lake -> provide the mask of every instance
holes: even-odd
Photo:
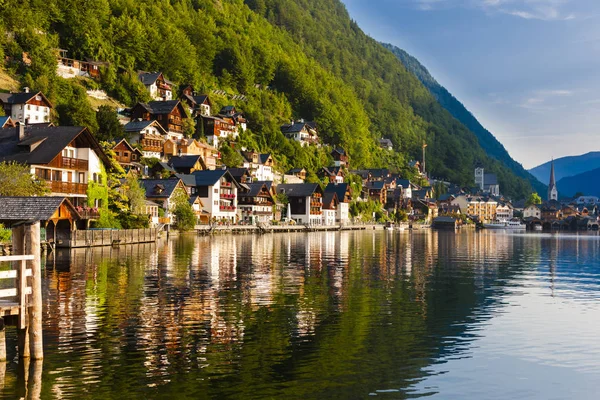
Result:
[[[26,380],[15,353],[16,339],[14,328],[7,328],[8,356],[0,398],[39,397],[46,399],[263,399],[458,398],[475,399],[596,399],[600,388],[600,238],[595,234],[515,234],[500,232],[421,232],[364,231],[204,237],[182,236],[152,244],[55,252],[46,259],[43,282],[45,359]]]

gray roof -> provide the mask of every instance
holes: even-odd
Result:
[[[334,184],[336,183],[331,183],[327,185],[325,189],[325,193],[336,193],[337,196],[339,201],[342,202],[344,201],[349,184],[347,183],[342,183]]]
[[[168,163],[174,170],[185,168],[183,169],[188,169],[193,168],[196,163],[201,160],[201,155],[183,155],[181,156],[172,156]]]
[[[170,113],[180,104],[180,100],[170,100],[166,101],[151,101],[147,103],[137,103],[141,106],[146,109],[149,113],[154,114],[166,114]],[[181,109],[184,114],[182,117],[186,117],[185,109],[183,106]]]
[[[156,80],[160,77],[161,73],[162,72],[148,72],[140,71],[139,73],[138,71],[138,76],[141,82],[146,86],[151,85],[156,82]]]
[[[144,179],[140,180],[140,183],[145,190],[146,196],[147,199],[156,198],[169,198],[173,193],[177,186],[180,181],[180,179],[169,178],[171,179]],[[160,192],[156,189],[163,189]]]
[[[227,176],[239,189],[240,185],[239,184],[228,170],[218,169],[216,170],[210,170],[196,171],[191,174],[176,174],[176,176],[182,180],[185,185],[190,187],[211,186],[215,185],[222,177]]]
[[[166,132],[163,127],[154,120],[143,120],[141,121],[135,120],[129,122],[125,125],[124,126],[124,130],[127,132],[138,132],[146,128],[150,125],[153,124],[160,130],[161,130],[166,133]]]
[[[10,116],[0,116],[0,128],[3,128],[6,123],[10,120],[11,120]]]
[[[303,197],[312,196],[316,192],[321,192],[319,184],[315,183],[301,183],[297,184],[281,184],[277,186],[277,193],[285,193],[289,197]]]
[[[381,181],[372,181],[367,183],[366,187],[369,189],[379,190],[383,190],[385,186],[385,182]]]
[[[48,99],[40,92],[28,92],[30,93],[23,92],[18,93],[0,93],[0,102],[7,104],[24,104],[39,95],[41,96],[49,103]]]
[[[71,208],[72,214],[78,218],[80,217],[69,200],[64,197],[0,197],[0,221],[45,221],[49,219],[64,201],[68,207]]]
[[[292,133],[301,132],[305,126],[307,126],[311,129],[314,129],[316,126],[313,127],[309,122],[295,122],[292,124],[286,124],[281,126],[281,129],[282,133]]]
[[[252,183],[246,184],[249,189],[247,193],[246,191],[243,195],[249,197],[256,197],[260,193],[264,186],[264,188],[266,188],[270,195],[270,191],[269,188],[266,184],[265,182],[256,182]]]
[[[105,154],[97,141],[86,128],[82,127],[64,126],[48,126],[44,124],[38,125],[29,125],[25,126],[25,138],[21,141],[18,140],[17,127],[0,128],[0,161],[14,161],[27,164],[46,164],[51,162],[68,145],[73,141],[79,142],[82,147],[87,147],[93,149],[105,164],[108,168],[112,165],[109,159]],[[31,151],[30,146],[36,143],[40,143]]]
[[[491,174],[493,173],[487,174],[488,173],[484,174],[484,185],[496,185],[498,184],[498,180],[496,174]]]

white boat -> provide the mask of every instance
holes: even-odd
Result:
[[[483,223],[484,228],[489,229],[499,229],[522,230],[526,230],[526,225],[521,222],[518,220],[508,220],[506,221],[496,221],[492,223],[484,224]]]

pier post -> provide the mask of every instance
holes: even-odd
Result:
[[[0,364],[4,364],[6,360],[6,346],[5,329],[4,318],[0,317]]]
[[[43,359],[43,355],[42,296],[41,280],[42,280],[40,245],[40,221],[25,226],[25,254],[30,254],[34,256],[33,260],[29,262],[32,273],[31,280],[31,287],[32,293],[30,298],[29,319],[29,337],[30,341],[31,357],[35,360]]]
[[[19,313],[18,319],[19,319],[17,326],[17,339],[19,358],[29,358],[30,356],[29,338],[28,334],[27,311],[25,314]],[[17,255],[24,254],[25,247],[24,238],[24,234],[25,230],[23,224],[12,227],[12,236],[13,254]],[[19,269],[20,265],[15,265],[13,269]],[[21,263],[18,260],[17,263]]]

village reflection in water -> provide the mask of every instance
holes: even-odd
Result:
[[[509,295],[532,279],[543,282],[553,295],[577,296],[578,283],[567,288],[557,276],[600,256],[598,236],[585,236],[567,240],[557,235],[518,235],[471,232],[400,232],[368,231],[201,237],[186,235],[148,244],[61,251],[47,255],[44,284],[44,319],[45,359],[26,379],[18,373],[23,367],[9,347],[9,358],[14,360],[5,367],[2,398],[138,398],[141,393],[153,399],[174,392],[176,397],[227,398],[303,397],[316,398],[362,397],[390,387],[414,396],[429,394],[430,389],[411,392],[431,374],[431,367],[450,357],[469,357],[469,346],[483,334],[477,326],[503,308]],[[598,281],[579,286],[598,293]],[[8,331],[9,345],[16,340]]]

